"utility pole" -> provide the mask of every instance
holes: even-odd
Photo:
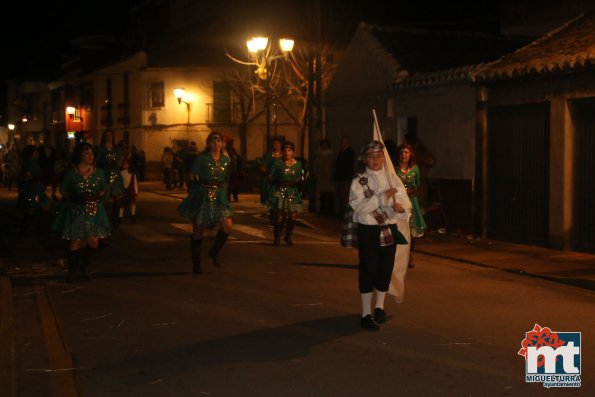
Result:
[[[309,52],[308,69],[308,115],[307,119],[308,127],[308,160],[309,166],[308,189],[309,211],[314,213],[317,209],[318,203],[315,180],[316,178],[313,165],[316,155],[318,142],[321,137],[322,109],[322,86],[321,82],[322,78],[320,47],[320,32],[321,28],[320,13],[320,4],[319,0],[310,0],[310,19],[312,22],[310,33],[311,48]]]

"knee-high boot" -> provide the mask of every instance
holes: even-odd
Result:
[[[280,237],[282,233],[283,225],[282,223],[274,223],[274,240],[273,245],[276,246],[280,245]]]
[[[72,283],[77,281],[78,275],[78,271],[80,256],[80,249],[75,251],[68,249],[67,252],[67,260],[68,272],[66,280],[67,283]]]
[[[209,252],[209,255],[211,258],[214,266],[218,267],[222,266],[218,259],[218,256],[230,233],[226,233],[220,228],[215,238],[214,244]]]
[[[202,272],[201,265],[201,253],[202,239],[195,239],[191,236],[190,240],[191,246],[191,250],[193,266],[193,274],[199,274]]]
[[[293,244],[292,235],[294,228],[295,224],[295,220],[289,219],[288,218],[286,226],[286,230],[284,240],[287,244],[287,245],[292,246]]]

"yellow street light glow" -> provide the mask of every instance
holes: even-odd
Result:
[[[293,48],[294,44],[294,40],[290,39],[283,38],[279,39],[279,45],[280,47],[283,52],[291,52]]]

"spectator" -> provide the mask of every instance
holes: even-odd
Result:
[[[319,143],[319,148],[314,163],[314,174],[316,182],[316,189],[319,195],[319,213],[325,215],[333,215],[334,187],[333,181],[334,157],[334,153],[331,148],[331,142],[327,139],[322,139]]]
[[[51,188],[51,196],[53,200],[57,201],[56,191],[57,189],[57,179],[55,173],[55,165],[57,158],[57,152],[51,143],[51,135],[49,131],[45,130],[44,133],[44,139],[43,144],[38,147],[39,155],[38,163],[41,170],[41,181],[44,187],[45,188]]]
[[[356,157],[349,138],[346,136],[342,136],[340,143],[341,147],[335,161],[333,178],[335,182],[336,200],[336,205],[335,212],[338,217],[341,217],[348,203],[349,191],[352,180],[355,174],[355,169]]]
[[[230,159],[230,168],[227,192],[227,198],[231,201],[232,197],[234,202],[238,202],[239,190],[241,182],[243,181],[244,175],[242,164],[242,158],[236,150],[234,146],[234,139],[230,137],[226,137],[226,150],[227,154]]]
[[[173,190],[173,170],[174,154],[173,150],[169,147],[164,147],[162,158],[163,179],[165,186],[166,190]]]

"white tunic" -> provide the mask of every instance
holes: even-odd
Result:
[[[349,202],[354,211],[353,220],[358,223],[366,225],[378,225],[377,221],[371,213],[380,207],[384,210],[389,218],[387,224],[396,224],[399,219],[408,219],[411,209],[411,203],[401,180],[395,175],[390,175],[391,183],[389,185],[388,176],[384,170],[374,171],[366,167],[365,172],[355,177],[352,182],[350,190]],[[397,189],[397,194],[394,196],[399,204],[405,209],[405,213],[398,213],[393,210],[393,200],[387,201],[385,192],[392,187]],[[372,197],[366,198],[364,192],[366,187],[360,184],[360,178],[363,176],[367,178],[369,188],[375,193]]]

